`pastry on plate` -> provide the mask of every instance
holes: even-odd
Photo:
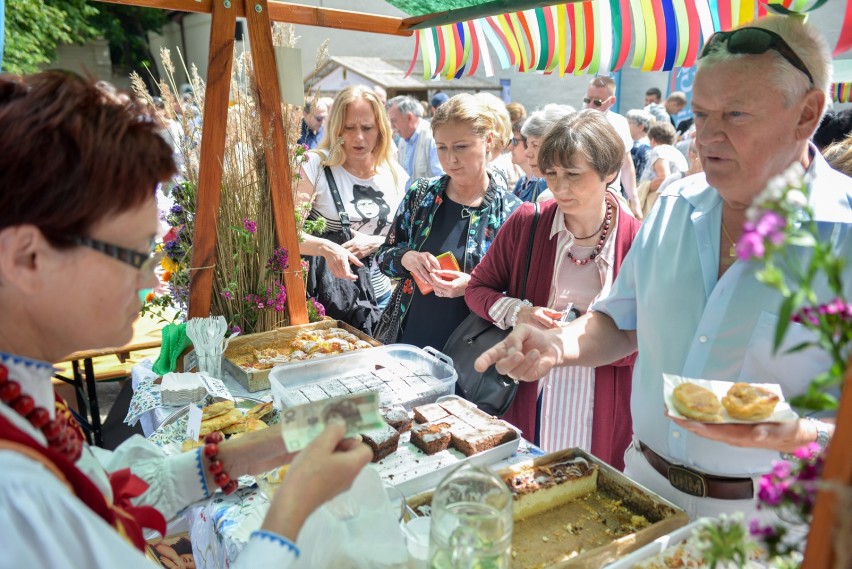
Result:
[[[733,385],[722,399],[722,403],[730,416],[735,419],[747,421],[762,421],[768,418],[773,412],[780,399],[777,394],[765,388],[755,385],[740,382]]]
[[[723,419],[721,414],[722,406],[717,396],[711,390],[689,382],[676,385],[672,393],[672,402],[676,410],[688,419],[704,422],[721,422]]]
[[[270,400],[269,402],[265,402],[259,403],[253,407],[246,413],[246,417],[251,418],[257,419],[261,419],[268,414],[273,410],[273,404]]]
[[[224,400],[207,406],[202,409],[202,420],[206,421],[215,417],[223,415],[233,410],[235,406],[234,401],[228,400]]]
[[[227,413],[214,417],[210,419],[202,421],[199,433],[202,437],[214,431],[221,431],[243,419],[243,414],[237,409],[232,409]]]

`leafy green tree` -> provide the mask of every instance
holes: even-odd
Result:
[[[149,76],[146,67],[157,73],[147,36],[148,31],[160,32],[167,21],[167,12],[163,10],[111,4],[92,0],[6,0],[6,16],[5,45],[2,67],[4,72],[27,73],[38,71],[41,66],[55,60],[57,46],[61,44],[82,43],[101,36],[109,42],[111,60],[118,73],[124,74],[134,70],[147,80]]]
[[[21,73],[31,73],[38,70],[39,66],[54,60],[57,46],[61,43],[81,43],[97,36],[97,30],[88,20],[98,12],[96,8],[85,0],[6,0],[5,17],[6,21],[5,34],[5,44],[2,67],[4,72]]]

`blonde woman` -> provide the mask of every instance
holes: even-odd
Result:
[[[490,108],[473,95],[463,94],[453,97],[436,110],[432,120],[432,128],[439,159],[446,175],[429,179],[427,184],[415,182],[398,211],[386,240],[376,257],[384,274],[402,281],[387,310],[401,315],[399,337],[390,339],[419,346],[442,347],[451,333],[469,314],[464,295],[471,272],[482,259],[500,227],[521,202],[507,190],[504,177],[487,168],[490,154],[506,143],[496,135],[502,129]],[[458,271],[442,269],[436,255],[452,252],[460,266]],[[435,291],[424,295],[413,281],[413,274]]]
[[[380,273],[372,257],[384,240],[389,229],[392,216],[404,196],[407,174],[392,157],[391,127],[384,107],[375,92],[361,85],[354,85],[342,90],[335,99],[326,126],[326,135],[317,150],[309,152],[301,170],[302,179],[297,190],[297,201],[312,203],[308,219],[325,221],[325,232],[319,236],[304,233],[300,249],[302,255],[321,257],[324,262],[314,263],[308,281],[309,294],[317,294],[330,316],[344,320],[368,333],[372,333],[372,324],[389,297],[391,289],[389,279]],[[340,301],[327,295],[343,286],[331,279],[352,281],[357,287],[358,308],[344,299]],[[334,182],[340,200],[336,200],[329,181]],[[341,212],[348,216],[348,230],[341,220]]]

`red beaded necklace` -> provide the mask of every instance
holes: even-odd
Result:
[[[51,420],[48,410],[43,407],[36,407],[34,399],[30,396],[22,393],[20,384],[16,381],[9,379],[8,367],[0,363],[0,399],[25,418],[37,429],[41,430],[47,440],[49,448],[61,454],[73,463],[79,459],[82,453],[83,441],[77,429],[73,428],[62,414],[57,414],[56,418]]]
[[[606,240],[611,225],[612,213],[612,208],[611,204],[607,203],[604,219],[601,226],[598,231],[602,231],[601,237],[590,256],[586,259],[576,259],[569,247],[566,256],[575,264],[579,266],[585,265],[596,258],[600,253]],[[588,236],[593,238],[594,235]]]

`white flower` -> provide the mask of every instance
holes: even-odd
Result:
[[[796,209],[804,208],[807,204],[807,199],[803,192],[797,189],[791,189],[787,194],[785,200],[788,205]]]
[[[801,186],[805,171],[803,167],[799,162],[795,162],[783,173],[784,183],[790,187],[797,188]]]

